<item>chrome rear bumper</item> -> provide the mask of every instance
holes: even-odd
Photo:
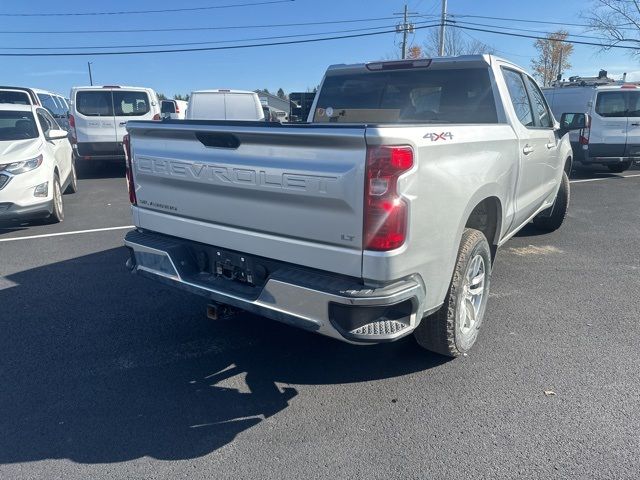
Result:
[[[126,264],[132,271],[184,290],[203,296],[213,301],[235,307],[304,329],[352,343],[372,343],[396,340],[412,332],[419,323],[424,299],[424,287],[418,278],[412,277],[378,288],[365,287],[355,279],[281,263],[275,269],[271,261],[269,274],[263,285],[251,286],[239,286],[237,281],[225,279],[200,270],[196,258],[201,252],[210,251],[213,247],[147,231],[133,230],[125,236],[125,245],[130,249],[131,257]],[[254,262],[260,263],[260,259],[255,257]]]

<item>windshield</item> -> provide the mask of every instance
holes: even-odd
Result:
[[[0,111],[0,141],[32,139],[38,137],[38,132],[32,112],[16,111]]]
[[[342,123],[363,122],[386,123],[471,123],[476,124],[497,123],[497,113],[488,68],[468,68],[464,69],[430,70],[418,69],[376,72],[367,72],[328,76],[323,83],[314,115],[314,122],[331,122]]]

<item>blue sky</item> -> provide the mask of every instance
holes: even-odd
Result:
[[[400,35],[386,34],[378,36],[293,45],[223,51],[125,56],[65,57],[0,57],[0,83],[39,87],[68,95],[71,86],[88,84],[87,61],[92,61],[94,83],[148,86],[168,95],[206,88],[269,89],[274,91],[281,86],[286,91],[303,91],[318,84],[326,67],[335,63],[354,63],[392,57],[399,49]],[[185,12],[96,16],[36,17],[0,17],[0,52],[18,52],[8,48],[102,46],[192,42],[213,42],[262,37],[331,32],[376,27],[391,27],[397,22],[392,19],[354,23],[291,27],[175,32],[135,32],[139,29],[163,28],[237,26],[367,19],[387,17],[402,10],[404,2],[399,0],[295,0],[264,5]],[[563,22],[584,23],[579,15],[589,4],[589,0],[483,1],[472,0],[448,0],[451,13],[534,19]],[[0,14],[109,11],[183,8],[251,3],[260,0],[192,0],[185,2],[150,0],[95,2],[72,0],[57,3],[58,10],[53,10],[53,2],[40,0],[3,0],[0,4]],[[594,75],[601,67],[613,74],[640,71],[639,62],[622,51],[601,52],[595,47],[576,45],[569,74]],[[494,47],[500,55],[528,68],[534,55],[533,40],[476,32],[467,33]],[[440,7],[440,0],[408,0],[410,10],[426,15],[438,14]],[[41,31],[97,30],[128,30],[123,33],[26,34],[4,33],[18,30]],[[546,31],[555,30],[552,26],[467,19],[475,22]],[[410,39],[416,44],[422,44],[428,31],[419,29]],[[573,33],[584,33],[584,29],[567,27]],[[430,22],[430,18],[421,17],[413,22]]]

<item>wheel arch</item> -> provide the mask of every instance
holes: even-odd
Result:
[[[465,223],[464,228],[472,228],[481,231],[485,236],[490,246],[492,257],[492,261],[495,257],[501,234],[503,213],[502,210],[502,203],[497,196],[488,196],[475,204],[468,215]]]

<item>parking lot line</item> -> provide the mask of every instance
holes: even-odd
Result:
[[[13,241],[34,239],[51,237],[60,236],[90,233],[107,231],[120,230],[125,229],[136,228],[132,225],[128,225],[126,226],[109,227],[101,228],[75,231],[36,235],[10,238],[0,239],[0,242],[9,242]]]
[[[611,177],[613,176],[598,178],[585,179],[575,180],[571,180],[570,183],[580,183],[591,182],[607,180],[614,178],[627,178],[640,177],[640,174],[634,174],[632,175],[624,175],[620,177]]]

